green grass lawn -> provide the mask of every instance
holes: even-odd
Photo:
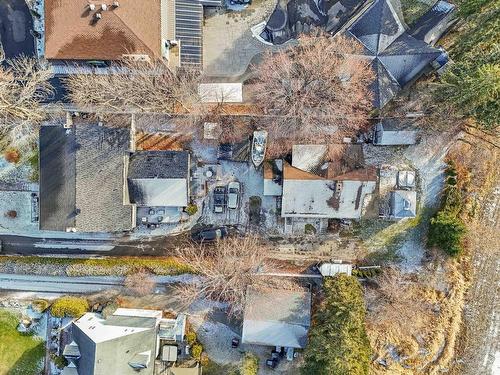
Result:
[[[44,356],[45,352],[44,342],[36,339],[31,336],[19,333],[16,329],[18,322],[17,316],[7,311],[0,309],[0,375],[37,375],[40,369],[41,360]]]

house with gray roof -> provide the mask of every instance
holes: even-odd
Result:
[[[320,2],[309,0],[289,0],[287,1],[278,1],[276,7],[259,36],[261,40],[273,44],[281,44],[298,37],[300,33],[306,33],[318,27],[333,35],[340,33],[358,41],[362,48],[361,57],[368,60],[377,77],[371,87],[373,94],[373,103],[375,107],[382,108],[398,93],[425,73],[436,69],[440,69],[449,61],[445,50],[433,46],[448,29],[452,25],[455,6],[442,0],[438,1],[433,7],[414,23],[410,29],[406,25],[402,14],[400,0],[344,0]]]
[[[416,191],[404,190],[395,190],[390,193],[390,217],[395,219],[412,218],[416,216],[417,202],[417,198]]]
[[[303,348],[307,345],[308,332],[311,322],[311,293],[304,291],[295,291],[271,289],[267,291],[260,291],[250,287],[247,291],[246,295],[242,336],[242,343],[274,347],[295,348]]]
[[[187,151],[136,151],[130,158],[127,179],[129,191],[130,202],[139,206],[147,206],[184,207],[188,205],[189,191],[189,180],[190,156]]]
[[[140,374],[153,375],[155,371],[155,365],[172,374],[176,374],[176,364],[178,351],[185,356],[186,314],[180,314],[174,319],[162,318],[162,311],[157,310],[118,308],[114,313],[106,318],[96,313],[87,313],[71,324],[69,332],[69,344],[65,344],[62,355],[69,361],[62,373],[69,375],[125,375]],[[191,370],[186,370],[185,374],[201,374],[201,366],[197,366]]]
[[[432,46],[424,40],[426,33],[413,31],[413,35],[408,32],[403,17],[399,0],[376,0],[363,10],[346,26],[344,33],[360,42],[363,49],[362,53],[363,57],[369,60],[376,77],[372,87],[374,107],[382,108],[397,94],[405,87],[414,81],[427,70],[431,69],[432,64],[437,61],[446,61],[443,57],[447,54],[442,50]],[[438,40],[432,39],[433,43]]]
[[[127,309],[119,309],[106,319],[95,313],[87,313],[73,323],[71,329],[72,342],[64,348],[63,354],[70,363],[64,371],[71,373],[76,370],[78,375],[132,375],[136,374],[147,375],[154,375],[154,362],[157,355],[157,329],[162,317],[162,311]]]
[[[79,124],[68,127],[58,126],[42,126],[40,130],[39,144],[40,172],[40,229],[45,230],[91,232],[118,232],[131,230],[134,226],[133,209],[128,199],[128,193],[124,186],[124,175],[128,165],[130,142],[130,130],[126,128],[110,128],[93,124]]]

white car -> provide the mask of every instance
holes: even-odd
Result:
[[[238,207],[240,191],[240,183],[236,181],[235,181],[228,183],[228,193],[227,197],[228,197],[227,203],[227,207],[231,209],[235,209]]]

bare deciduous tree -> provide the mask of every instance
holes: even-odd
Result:
[[[48,80],[53,76],[48,66],[40,63],[35,59],[23,56],[16,59],[8,60],[4,66],[0,65],[0,132],[4,134],[10,134],[11,138],[18,141],[28,135],[33,134],[33,127],[45,119],[47,115],[46,110],[42,104],[53,95],[53,87]]]
[[[279,144],[299,142],[311,143],[319,138],[323,140],[350,135],[367,123],[368,115],[372,107],[371,101],[372,97],[369,87],[374,78],[374,73],[369,65],[369,61],[361,59],[357,55],[362,47],[355,41],[342,36],[333,37],[323,34],[319,36],[305,35],[300,37],[298,46],[276,53],[267,53],[260,65],[254,68],[257,76],[257,81],[254,95],[256,102],[269,117],[262,125],[270,132],[270,142],[279,138]]]
[[[179,291],[189,304],[200,297],[215,301],[229,303],[229,314],[236,315],[242,313],[245,293],[248,286],[254,284],[259,277],[254,274],[263,263],[265,255],[265,247],[254,237],[247,237],[243,238],[231,238],[219,241],[212,245],[204,245],[190,244],[177,250],[180,259],[190,265],[196,273],[201,276],[201,280],[194,284],[179,286]]]
[[[395,334],[395,333],[411,335],[417,332],[428,323],[433,314],[432,310],[433,306],[431,296],[436,298],[431,288],[427,288],[424,284],[415,279],[410,275],[406,275],[395,268],[387,268],[381,275],[377,277],[378,289],[368,289],[366,293],[367,302],[369,309],[367,320],[370,326],[375,327],[379,330],[388,334]]]
[[[155,287],[155,283],[151,275],[146,269],[141,269],[128,275],[125,279],[125,286],[128,290],[137,295],[142,296],[152,293]]]
[[[82,71],[78,74],[74,74],[65,79],[64,83],[67,88],[70,100],[82,109],[94,112],[149,112],[172,113],[187,113],[192,111],[192,106],[197,105],[198,100],[197,93],[197,83],[199,72],[180,70],[176,72],[171,71],[164,63],[157,61],[150,62],[126,60],[111,67],[113,74],[101,74]]]

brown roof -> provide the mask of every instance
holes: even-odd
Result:
[[[303,171],[290,165],[289,163],[285,162],[284,163],[284,168],[283,177],[284,179],[293,180],[324,180],[324,178],[313,174],[308,172]]]
[[[273,177],[273,171],[271,163],[269,161],[265,161],[267,162],[264,162],[264,179],[272,179]]]
[[[334,177],[333,176],[332,180],[341,181],[377,181],[377,172],[376,168],[369,167],[367,168],[354,170]]]
[[[95,11],[90,11],[87,0],[45,0],[45,56],[49,59],[102,60],[119,60],[123,54],[144,54],[157,58],[161,56],[161,0],[119,0],[119,6],[114,8],[111,1],[105,2],[109,10],[101,11],[101,2],[95,2]],[[98,11],[102,14],[102,19],[95,22],[94,14]]]

